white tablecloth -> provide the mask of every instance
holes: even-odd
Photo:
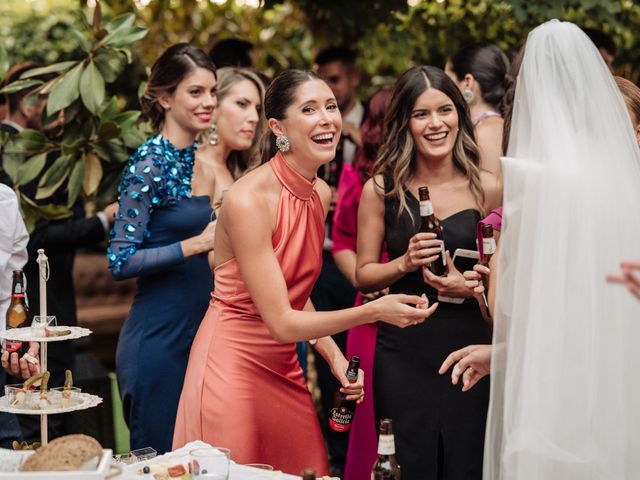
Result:
[[[188,452],[193,449],[210,447],[212,446],[200,441],[194,441],[177,450],[144,462],[124,466],[124,472],[116,477],[111,477],[115,480],[153,480],[153,475],[147,474],[142,475],[137,473],[143,466],[158,463],[165,463],[176,464],[181,463],[186,466],[188,463]],[[230,466],[230,473],[229,480],[296,480],[301,478],[296,476],[285,474],[281,472],[271,472],[241,465],[236,464],[232,462]]]

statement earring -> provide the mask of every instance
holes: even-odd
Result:
[[[463,97],[467,103],[471,103],[473,99],[473,93],[470,89],[466,89],[463,93]]]
[[[291,147],[291,145],[289,139],[284,135],[280,135],[276,137],[276,145],[279,150],[284,153],[289,151]]]
[[[209,144],[212,145],[216,145],[219,143],[219,139],[217,131],[217,127],[215,122],[212,122],[209,128]]]

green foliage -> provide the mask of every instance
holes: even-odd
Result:
[[[70,215],[70,208],[81,195],[93,207],[94,202],[103,203],[113,199],[115,192],[114,178],[120,175],[123,163],[144,140],[144,135],[138,128],[136,122],[140,115],[140,111],[123,111],[118,97],[108,96],[106,86],[115,81],[131,58],[130,45],[143,37],[147,30],[136,25],[136,18],[132,13],[121,15],[102,25],[100,4],[97,5],[91,24],[83,14],[78,15],[73,37],[82,47],[83,57],[76,60],[64,61],[28,71],[18,80],[5,87],[3,93],[17,92],[27,88],[34,89],[29,95],[48,94],[46,117],[53,121],[64,111],[64,126],[60,134],[50,138],[35,130],[26,129],[17,135],[1,137],[3,154],[2,168],[11,179],[18,193],[26,224],[32,228],[38,216],[61,218]],[[64,184],[66,188],[67,200],[65,205],[58,205],[49,200]],[[37,180],[37,189],[33,198],[29,198],[22,187]],[[36,77],[45,74],[55,74],[54,78],[44,83]]]

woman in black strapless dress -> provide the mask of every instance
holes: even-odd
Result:
[[[459,304],[440,302],[437,310],[425,323],[403,330],[380,324],[376,348],[373,375],[376,418],[393,418],[397,456],[402,469],[403,480],[421,480],[432,479],[465,480],[481,479],[485,422],[489,396],[489,380],[464,393],[445,376],[440,376],[437,370],[451,351],[470,344],[491,342],[491,327],[482,318],[478,304],[464,284],[464,279],[449,261],[449,275],[436,278],[426,267],[431,261],[439,261],[441,245],[431,234],[418,233],[420,210],[417,195],[419,186],[429,185],[434,211],[444,228],[445,249],[452,255],[459,248],[476,250],[475,235],[477,221],[500,202],[500,188],[494,176],[478,169],[478,152],[473,135],[473,127],[463,98],[453,82],[440,70],[434,67],[414,67],[403,74],[397,81],[387,114],[387,138],[376,167],[376,176],[365,185],[359,211],[357,280],[362,291],[390,287],[392,293],[425,294],[431,303],[437,301],[438,294],[465,299]],[[382,242],[386,242],[390,260],[387,264],[377,263]]]

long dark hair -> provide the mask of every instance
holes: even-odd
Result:
[[[464,47],[449,58],[451,68],[460,82],[467,74],[471,74],[480,86],[483,100],[497,110],[508,86],[507,76],[509,69],[509,59],[500,48],[493,44],[485,42],[472,44]]]
[[[267,120],[273,118],[277,120],[282,120],[286,118],[286,111],[296,98],[296,93],[300,85],[311,80],[319,80],[319,78],[314,72],[295,69],[290,69],[283,72],[276,77],[270,84],[265,93],[264,108],[265,116]],[[276,154],[277,150],[274,133],[269,129],[263,137],[261,149],[262,155],[261,163],[265,163]]]
[[[385,141],[374,169],[374,175],[381,175],[392,178],[391,190],[385,194],[383,186],[377,185],[379,191],[389,198],[396,197],[401,205],[398,211],[399,217],[405,209],[412,216],[406,202],[404,191],[408,182],[415,172],[416,155],[414,142],[409,126],[412,112],[419,96],[428,89],[440,90],[452,100],[458,115],[458,132],[453,150],[453,165],[468,178],[469,186],[480,212],[484,212],[484,192],[481,185],[479,170],[479,155],[467,104],[457,86],[441,69],[431,66],[415,66],[404,72],[396,82],[391,100],[385,116]]]
[[[150,120],[154,129],[159,131],[164,121],[165,113],[158,101],[158,97],[164,93],[173,93],[180,82],[196,68],[203,68],[211,71],[216,76],[216,68],[207,54],[199,48],[187,43],[178,43],[166,49],[152,66],[150,75],[143,94],[140,99],[142,110],[146,118]]]

